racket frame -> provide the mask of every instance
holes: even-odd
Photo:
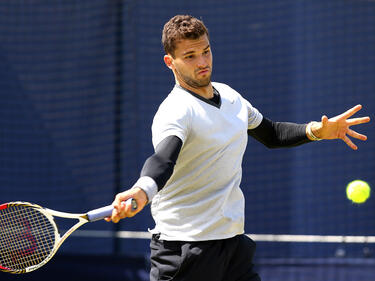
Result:
[[[0,205],[0,210],[12,207],[21,206],[25,207],[29,207],[43,214],[48,220],[54,228],[55,239],[53,247],[51,251],[47,257],[41,262],[35,265],[29,266],[24,269],[13,269],[4,267],[0,265],[0,270],[6,272],[17,274],[27,273],[35,270],[41,267],[51,260],[67,237],[77,229],[89,221],[86,214],[77,214],[61,212],[42,207],[36,204],[29,203],[27,202],[18,201],[14,202],[10,202],[5,204]],[[66,218],[71,219],[76,219],[79,221],[74,225],[67,231],[61,237],[57,225],[54,219],[54,217]]]
[[[65,240],[76,230],[83,225],[89,222],[97,221],[111,216],[113,210],[113,206],[111,205],[89,211],[89,212],[80,214],[63,212],[57,211],[39,206],[39,205],[27,202],[19,201],[14,201],[16,202],[11,202],[0,205],[0,211],[10,207],[20,206],[29,207],[40,212],[46,217],[53,227],[55,236],[55,242],[51,251],[45,259],[41,262],[35,265],[29,266],[24,269],[13,269],[4,267],[0,265],[0,271],[18,274],[27,273],[35,270],[41,267],[50,261]],[[53,217],[57,217],[71,219],[76,219],[79,221],[74,225],[67,231],[61,237],[57,225]],[[130,197],[124,204],[130,204],[132,210],[135,211],[138,207],[136,200]]]

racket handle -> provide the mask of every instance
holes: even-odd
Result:
[[[104,207],[92,210],[87,213],[87,217],[90,222],[101,220],[112,215],[113,207],[112,205],[109,205]],[[124,203],[127,204],[131,204],[132,210],[133,211],[135,211],[137,208],[138,207],[135,199],[131,198],[130,198]]]

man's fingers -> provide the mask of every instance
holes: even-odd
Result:
[[[126,215],[126,217],[132,217],[137,213],[137,209],[134,210],[132,207],[131,201],[129,200],[130,201],[122,202],[124,206],[124,211]]]
[[[118,223],[123,216],[124,208],[124,207],[122,204],[121,198],[122,196],[118,194],[115,198],[114,202],[112,203],[113,209],[111,217],[105,219],[107,222],[111,221],[115,223]]]
[[[357,112],[362,108],[362,105],[357,105],[355,106],[338,116],[341,119],[346,119],[353,115]]]
[[[367,136],[356,132],[356,131],[349,129],[348,130],[347,134],[350,136],[364,141],[367,140]]]
[[[368,123],[370,121],[370,117],[367,116],[367,117],[354,118],[350,119],[347,120],[347,124],[350,126],[355,125],[366,123]]]
[[[350,137],[344,136],[342,139],[348,146],[354,150],[356,150],[359,148],[348,138]]]
[[[121,217],[121,210],[118,210],[115,206],[112,212],[112,216],[111,218],[112,222],[117,223],[120,221]]]
[[[115,200],[113,201],[112,205],[114,209],[110,218],[107,218],[106,221],[112,221],[115,223],[119,222],[121,219],[128,218],[135,216],[139,212],[140,212],[147,203],[148,199],[147,200],[147,195],[140,187],[134,187],[130,189],[121,193],[119,193],[115,196]],[[132,203],[136,203],[134,205]]]
[[[321,119],[322,125],[325,126],[328,122],[329,120],[327,116],[325,115],[323,115]]]
[[[129,196],[131,195],[127,195],[124,193],[121,193],[117,194],[114,201],[112,205],[116,208],[121,208],[121,203],[131,197]]]
[[[111,217],[106,219],[106,221],[111,221],[115,223],[117,223],[122,219],[128,217],[133,217],[137,212],[137,210],[133,210],[132,205],[130,201],[124,201],[120,198],[128,198],[128,196],[124,196],[118,195],[120,196],[116,196],[116,198],[113,204],[112,204],[114,208],[112,212],[112,216]]]

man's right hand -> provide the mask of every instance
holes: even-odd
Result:
[[[147,203],[148,199],[146,194],[141,188],[137,187],[133,187],[133,188],[117,194],[112,204],[114,208],[113,213],[112,211],[112,216],[105,219],[106,221],[111,222],[117,223],[122,219],[128,217],[132,217],[142,210]],[[136,202],[138,206],[136,210],[132,210],[131,205],[125,203],[129,198],[133,198]]]

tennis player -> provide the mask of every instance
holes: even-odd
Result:
[[[341,139],[351,148],[356,151],[357,147],[347,136],[366,141],[366,136],[353,131],[350,126],[369,122],[369,117],[348,119],[362,108],[359,104],[340,115],[329,119],[324,115],[320,122],[313,122],[302,124],[272,121],[264,116],[244,98],[228,85],[211,81],[212,65],[212,54],[208,31],[203,22],[189,15],[178,15],[169,20],[164,26],[162,40],[165,52],[164,61],[167,67],[173,72],[176,83],[173,89],[159,107],[152,124],[152,141],[156,152],[145,161],[140,177],[132,188],[117,195],[113,203],[115,208],[111,218],[106,219],[117,223],[120,219],[135,216],[147,203],[151,203],[151,211],[156,225],[152,231],[150,280],[233,281],[255,281],[261,279],[254,270],[252,261],[256,244],[244,234],[244,197],[240,188],[242,159],[249,135],[262,143],[269,148],[291,147],[323,139]],[[122,203],[130,197],[136,199],[139,207],[135,212]]]

